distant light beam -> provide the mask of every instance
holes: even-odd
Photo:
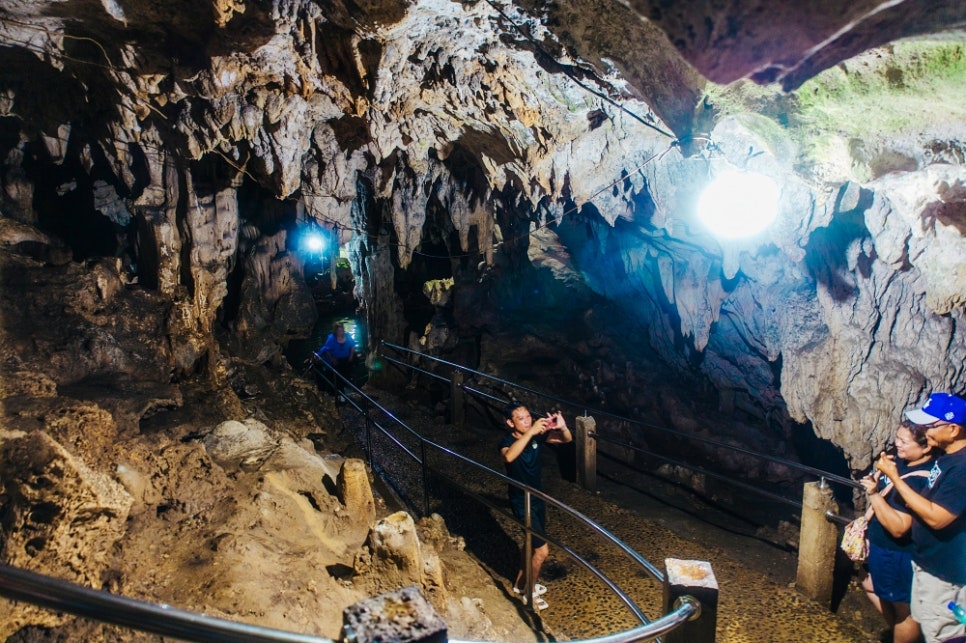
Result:
[[[700,221],[716,236],[729,239],[743,238],[753,236],[764,231],[777,217],[780,191],[778,187],[771,178],[757,173],[733,171],[719,173],[704,190],[697,203],[697,215]]]
[[[303,243],[304,247],[308,252],[315,253],[319,253],[323,251],[325,247],[325,242],[322,236],[317,233],[309,233],[304,236]]]

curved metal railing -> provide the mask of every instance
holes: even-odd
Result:
[[[53,610],[93,619],[102,622],[188,641],[210,642],[215,641],[231,642],[235,641],[305,643],[334,643],[329,639],[265,628],[207,616],[174,608],[166,604],[149,603],[112,594],[0,563],[0,596],[13,600],[26,602]]]
[[[447,481],[475,500],[495,511],[525,531],[525,560],[529,560],[532,546],[531,539],[535,535],[553,544],[602,582],[634,615],[642,624],[632,629],[587,641],[614,643],[628,643],[654,640],[683,623],[700,615],[700,603],[692,597],[687,597],[669,613],[653,621],[649,621],[643,612],[626,593],[584,557],[553,536],[534,530],[529,523],[529,512],[525,512],[527,522],[520,522],[504,508],[493,503],[447,474],[442,469],[430,467],[427,458],[427,449],[471,467],[475,471],[500,482],[517,487],[524,492],[526,507],[535,496],[573,518],[610,543],[658,582],[664,582],[664,574],[643,557],[603,527],[574,509],[537,489],[518,482],[507,476],[444,446],[427,439],[414,430],[326,362],[318,362],[313,367],[314,372],[334,389],[336,381],[356,395],[346,396],[346,404],[366,420],[365,450],[371,467],[379,471],[379,464],[376,460],[372,429],[376,429],[403,453],[420,466],[422,472],[423,514],[428,514],[430,509],[428,476],[430,472]],[[371,416],[370,409],[377,410],[419,444],[419,452],[409,447]],[[411,499],[406,495],[403,499],[415,508]],[[527,578],[527,586],[531,586],[535,579]]]
[[[671,428],[623,416],[603,409],[591,407],[449,361],[389,342],[383,341],[381,345],[403,354],[428,360],[459,372],[465,373],[575,409],[583,409],[584,416],[590,414],[658,431],[695,442],[729,450],[740,454],[787,467],[827,482],[831,482],[855,489],[861,489],[861,483],[848,478],[788,459],[762,453],[734,444],[704,436],[685,433]],[[608,436],[598,431],[590,434],[594,439],[633,450],[726,482],[736,488],[800,509],[803,505],[800,501],[776,494],[757,486],[748,484],[728,475],[712,471],[695,464],[682,461],[654,451]],[[451,384],[452,379],[393,357],[383,351],[380,356],[390,363],[428,376],[434,379]],[[461,389],[473,395],[503,405],[509,401],[462,383]],[[844,518],[834,516],[829,519],[847,522]]]
[[[246,641],[252,643],[334,643],[331,639],[250,625],[177,609],[165,604],[149,603],[115,595],[0,563],[0,595],[8,599],[26,602],[42,607],[140,631],[201,643]],[[691,597],[684,597],[674,611],[650,623],[619,634],[583,640],[576,643],[627,643],[631,641],[647,641],[670,631],[700,614],[700,604]],[[474,643],[450,638],[450,643]]]
[[[132,629],[190,641],[211,642],[251,641],[255,643],[333,643],[330,639],[245,624],[178,609],[169,605],[146,602],[115,595],[0,563],[0,596],[13,600],[27,602],[38,606]],[[628,595],[588,561],[563,543],[522,523],[465,486],[436,469],[435,474],[448,480],[469,495],[506,516],[525,530],[527,554],[532,547],[531,538],[536,534],[557,546],[605,584],[641,622],[639,626],[620,632],[584,640],[576,643],[631,643],[655,640],[701,614],[700,602],[689,596],[680,598],[669,613],[650,622]],[[371,422],[367,410],[351,397],[349,403],[367,417],[367,451],[372,465],[373,451],[369,427],[376,426],[411,458],[419,463],[424,472],[424,493],[428,493],[426,455],[425,449],[429,448],[474,467],[479,471],[522,489],[529,503],[531,497],[538,497],[581,522],[614,545],[656,580],[663,581],[663,574],[649,562],[604,528],[578,512],[536,489],[523,485],[456,452],[425,439],[334,370],[329,373],[340,379],[363,399],[419,440],[422,453],[418,455],[384,429],[378,422]],[[451,639],[451,643],[473,643]]]

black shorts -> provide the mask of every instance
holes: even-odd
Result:
[[[537,498],[531,498],[531,528],[536,532],[545,534],[546,510],[545,502]],[[516,498],[510,498],[510,502],[513,514],[521,523],[525,523],[525,504],[523,496]],[[538,548],[544,545],[545,541],[534,534],[532,540],[532,545],[534,549]]]

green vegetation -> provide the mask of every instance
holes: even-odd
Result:
[[[748,81],[740,81],[727,86],[709,85],[707,101],[714,107],[716,118],[750,112],[765,116],[782,126],[798,146],[800,160],[807,162],[837,156],[854,141],[870,142],[914,136],[950,122],[966,123],[966,45],[958,42],[917,40],[899,42],[860,55],[823,72],[805,83],[796,92],[784,93],[777,85],[762,87]]]
[[[808,81],[795,93],[804,123],[831,129],[833,125],[847,135],[862,136],[876,132],[899,132],[908,128],[944,122],[952,118],[961,120],[966,113],[966,46],[945,42],[894,43],[889,49],[877,50],[844,62]]]

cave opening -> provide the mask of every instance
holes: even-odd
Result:
[[[408,344],[409,338],[421,336],[438,311],[424,292],[426,282],[451,278],[453,273],[447,246],[442,242],[424,241],[413,255],[412,261],[405,271],[396,270],[395,291],[403,304],[403,313],[406,323],[404,335]]]
[[[131,216],[120,202],[120,198],[128,196],[127,192],[108,169],[98,145],[85,145],[76,134],[68,139],[62,160],[53,158],[47,147],[38,139],[25,144],[23,170],[27,178],[34,186],[32,208],[36,215],[39,229],[63,241],[70,249],[75,261],[104,257],[116,256],[133,246],[134,223]],[[114,189],[115,204],[100,200],[107,214],[95,208],[95,192],[104,193]],[[83,148],[87,148],[95,160],[89,172],[82,166]]]
[[[841,448],[835,445],[832,441],[818,436],[811,422],[802,423],[794,423],[790,432],[790,440],[803,465],[809,466],[846,478],[851,478],[852,474],[847,460]],[[852,507],[854,501],[852,488],[839,484],[832,484],[834,498],[841,504]]]

